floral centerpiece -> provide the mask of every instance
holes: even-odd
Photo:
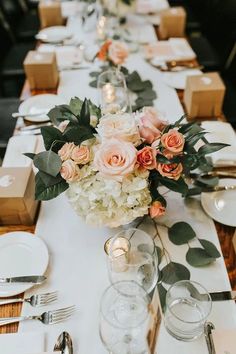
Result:
[[[148,214],[152,217],[157,217],[164,214],[167,206],[166,201],[160,190],[161,185],[186,196],[189,189],[184,177],[192,170],[198,167],[209,168],[205,155],[226,146],[224,144],[208,143],[205,139],[203,144],[197,151],[195,146],[198,141],[204,138],[205,131],[195,123],[182,124],[184,116],[173,125],[160,118],[154,108],[146,107],[132,114],[122,113],[102,115],[100,109],[88,100],[82,101],[77,98],[73,98],[68,105],[57,106],[49,112],[49,117],[54,125],[41,128],[43,138],[46,151],[36,154],[25,154],[33,160],[34,164],[39,170],[36,176],[36,199],[47,200],[54,198],[66,190],[69,201],[78,214],[82,216],[87,223],[95,225],[105,225],[113,227],[129,223],[138,217]]]
[[[109,65],[114,66],[118,66],[123,65],[125,61],[129,54],[129,51],[127,45],[123,42],[116,40],[107,39],[102,45],[96,56],[100,61],[107,62]]]

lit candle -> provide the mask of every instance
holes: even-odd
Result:
[[[113,271],[116,272],[122,272],[126,271],[128,263],[129,263],[129,258],[130,244],[128,240],[126,238],[122,237],[118,237],[118,238],[113,241],[115,242],[112,242],[112,238],[106,241],[104,248],[106,253],[107,253],[111,262],[111,266]]]
[[[114,86],[110,83],[106,83],[103,87],[102,90],[103,98],[105,103],[110,104],[114,102],[116,98],[115,90]]]

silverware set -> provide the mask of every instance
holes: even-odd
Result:
[[[224,191],[235,190],[236,188],[236,182],[235,180],[235,185],[216,185],[212,186],[207,183],[207,180],[214,177],[221,178],[236,178],[236,171],[209,171],[211,172],[198,174],[196,173],[190,173],[187,177],[186,179],[187,183],[191,183],[197,187],[201,187],[201,192],[207,193],[210,192],[215,192]]]
[[[156,64],[151,61],[149,61],[150,64],[156,68],[163,72],[181,72],[187,70],[188,70],[196,69],[201,70],[205,68],[201,65],[196,64],[191,62],[178,62],[174,61],[166,62],[162,64]]]
[[[58,297],[58,295],[57,291],[53,291],[55,292],[40,294],[35,294],[28,298],[14,298],[4,299],[0,300],[0,306],[2,305],[18,303],[22,303],[26,302],[30,304],[31,306],[36,307],[47,305],[51,303],[56,301]]]

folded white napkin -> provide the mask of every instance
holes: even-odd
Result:
[[[202,127],[209,132],[206,137],[209,142],[216,142],[230,144],[230,146],[216,152],[210,155],[210,159],[212,160],[213,165],[217,167],[236,166],[236,135],[230,123],[215,121],[206,121],[202,123]]]
[[[169,4],[167,0],[137,0],[136,3],[136,7],[137,13],[143,14],[159,12],[169,8]]]
[[[40,52],[55,52],[56,54],[57,63],[59,67],[66,67],[80,64],[82,60],[82,51],[78,48],[72,45],[56,47],[56,46],[49,44],[41,44],[38,48],[39,53]]]
[[[32,162],[29,158],[24,155],[23,154],[27,152],[30,153],[34,153],[36,150],[37,141],[37,136],[30,135],[28,136],[14,136],[10,138],[7,147],[2,166],[5,167],[26,167],[31,166]]]
[[[43,352],[45,348],[45,334],[41,332],[25,332],[23,333],[5,334],[1,334],[0,337],[0,353],[3,354],[37,354]]]

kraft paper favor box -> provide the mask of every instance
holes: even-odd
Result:
[[[222,111],[222,106],[224,98],[225,90],[225,86],[223,82],[218,73],[208,73],[200,75],[187,77],[186,86],[184,93],[184,103],[186,108],[187,114],[189,118],[204,117],[216,117],[220,115]]]
[[[34,196],[35,192],[35,178],[34,173],[31,167],[18,167],[14,168],[10,167],[0,167],[0,224],[14,224],[33,225],[38,205],[38,201],[36,201]]]
[[[182,7],[171,7],[171,8],[161,12],[160,16],[159,35],[161,39],[166,39],[172,37],[184,37],[185,33],[186,21],[186,13],[184,8]]]
[[[29,51],[24,61],[24,69],[31,89],[55,89],[57,86],[59,78],[59,75],[57,66],[56,57],[55,53],[43,53],[35,51]]]
[[[43,28],[53,26],[61,25],[65,22],[62,15],[61,4],[59,1],[53,1],[47,0],[49,1],[40,1],[38,8],[39,15],[41,28]]]

